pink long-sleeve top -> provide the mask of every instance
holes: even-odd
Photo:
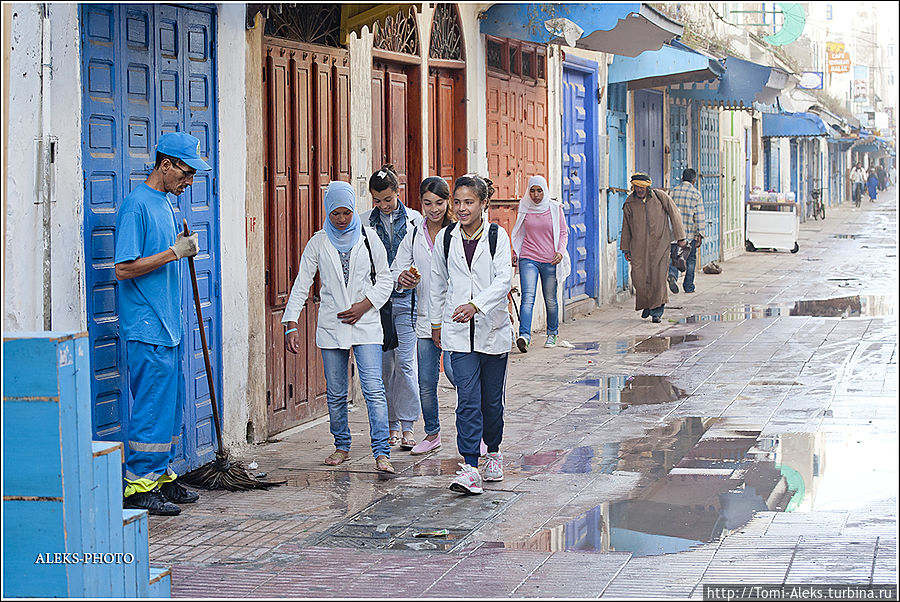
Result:
[[[560,227],[558,246],[554,249],[554,242],[551,209],[541,213],[527,213],[523,221],[524,237],[519,257],[543,263],[550,263],[557,252],[564,253],[567,246],[568,231],[564,215],[560,210],[559,229]]]

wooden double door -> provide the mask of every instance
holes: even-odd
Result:
[[[421,160],[422,152],[421,120],[420,69],[418,65],[408,64],[375,58],[372,74],[372,166],[373,172],[385,164],[392,164],[400,182],[400,199],[408,206],[419,210],[418,185],[422,178]]]
[[[445,179],[452,189],[454,180],[465,174],[467,165],[465,85],[465,73],[464,69],[430,68],[428,83],[428,145],[428,176],[437,175]]]
[[[324,190],[332,180],[350,181],[349,130],[349,81],[348,54],[345,50],[301,44],[279,39],[265,38],[263,73],[266,153],[265,162],[265,261],[267,369],[266,397],[269,434],[276,433],[326,413],[325,380],[321,357],[314,341],[319,302],[317,280],[301,313],[298,328],[303,347],[297,355],[286,352],[281,321],[293,282],[298,273],[300,254],[313,233],[321,228],[324,218],[322,203]]]

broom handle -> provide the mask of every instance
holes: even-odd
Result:
[[[212,409],[219,454],[224,453],[224,449],[222,439],[220,422],[208,348],[202,315],[201,304],[193,256],[189,257],[188,260],[193,290],[193,296],[201,340]],[[190,235],[186,218],[184,221],[184,236]]]

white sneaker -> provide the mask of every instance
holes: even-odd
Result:
[[[544,345],[545,348],[552,348],[557,346],[557,335],[548,335],[546,341]]]
[[[457,475],[452,481],[449,488],[455,492],[471,494],[479,494],[483,493],[482,482],[482,477],[476,468],[470,465],[463,463],[459,463],[461,470],[457,471]]]
[[[487,453],[485,456],[486,463],[483,469],[483,479],[486,481],[499,481],[503,480],[502,455],[499,451],[492,453]]]

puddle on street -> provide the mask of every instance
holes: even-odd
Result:
[[[627,551],[638,557],[678,552],[713,541],[745,526],[757,511],[778,511],[845,510],[895,496],[897,460],[892,436],[867,433],[789,433],[761,436],[759,431],[717,431],[705,436],[714,419],[684,418],[649,432],[646,436],[596,448],[576,448],[567,454],[565,464],[577,472],[637,471],[643,475],[637,498],[602,503],[563,525],[541,530],[527,540],[502,543],[503,547],[547,551]],[[886,464],[877,468],[870,467],[874,456]],[[853,486],[853,494],[848,494],[847,485]]]
[[[771,304],[764,306],[744,305],[734,306],[721,313],[706,315],[694,315],[681,319],[678,323],[694,323],[710,321],[738,321],[753,319],[794,316],[819,317],[879,317],[896,315],[897,295],[855,295],[850,296],[818,300],[803,300],[790,303]],[[851,278],[829,280],[857,280]]]
[[[624,355],[630,353],[660,353],[676,345],[701,339],[698,335],[679,335],[675,336],[665,336],[633,337],[629,340],[580,342],[572,343],[574,349],[579,351],[596,352],[607,354]]]
[[[642,375],[634,376],[611,376],[573,381],[569,384],[583,385],[597,390],[588,402],[598,402],[601,406],[605,405],[607,410],[618,413],[634,405],[645,405],[667,403],[679,400],[687,396],[685,391],[671,384],[667,378],[662,376]]]

